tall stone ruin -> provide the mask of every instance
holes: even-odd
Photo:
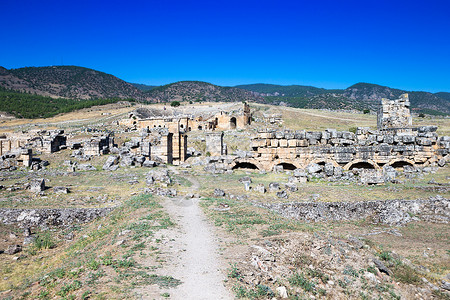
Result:
[[[400,129],[406,129],[412,127],[412,117],[410,111],[410,105],[409,98],[407,93],[401,95],[399,99],[392,100],[384,98],[382,98],[380,107],[378,112],[377,119],[377,124],[378,130],[382,131]]]
[[[208,132],[206,135],[206,153],[210,153],[208,154],[212,156],[217,156],[224,155],[226,151],[223,143],[223,139],[224,133],[222,132]]]

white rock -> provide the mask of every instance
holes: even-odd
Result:
[[[288,298],[288,295],[286,287],[282,286],[277,288],[276,289],[276,290],[278,294],[281,298]]]

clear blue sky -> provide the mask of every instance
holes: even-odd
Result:
[[[369,82],[409,90],[450,91],[450,1],[387,1],[381,0],[285,1],[243,0],[214,1],[138,1],[0,0],[0,65],[10,69],[27,66],[78,65],[110,73],[126,81],[157,85],[183,80],[200,80],[222,85],[231,85],[262,82],[266,83],[311,85],[328,88],[345,88],[357,82]]]

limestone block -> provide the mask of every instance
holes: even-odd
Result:
[[[288,140],[284,139],[280,139],[282,140],[279,140],[279,146],[282,147],[287,147],[288,145]]]
[[[308,147],[309,145],[309,144],[308,140],[304,139],[299,139],[301,140],[297,140],[297,146],[300,147]]]
[[[297,140],[293,139],[289,139],[291,140],[288,140],[288,147],[293,148],[291,147],[296,147],[297,145]]]

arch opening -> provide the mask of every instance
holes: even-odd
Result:
[[[289,163],[281,163],[276,166],[282,166],[283,168],[283,170],[294,170],[298,168],[293,164]]]
[[[247,162],[237,162],[236,165],[232,167],[232,170],[239,169],[244,169],[259,170],[257,166],[255,164]]]
[[[235,117],[232,117],[230,120],[230,129],[236,129],[236,124],[237,122]]]
[[[349,170],[356,169],[375,169],[375,166],[370,163],[366,162],[358,162],[353,164],[352,164],[349,169]]]
[[[411,167],[414,165],[406,161],[397,161],[393,163],[392,162],[391,166],[396,169],[402,169],[406,166],[411,166]]]

